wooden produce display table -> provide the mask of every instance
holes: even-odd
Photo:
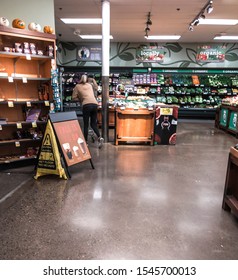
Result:
[[[237,218],[238,218],[238,152],[235,148],[231,147],[229,155],[228,162],[226,178],[224,191],[222,208],[227,211],[232,211]]]
[[[109,108],[108,113],[109,111],[109,117],[108,115],[109,120],[108,118],[109,124],[108,122],[109,127],[115,127],[115,108],[113,107],[114,108]],[[98,108],[98,115],[97,113],[98,125],[101,126],[102,124],[102,108]]]
[[[127,108],[123,110],[119,108],[116,109],[115,124],[115,145],[117,145],[121,142],[143,142],[151,144],[149,145],[154,145],[154,128],[155,114],[155,110],[141,109],[136,110]]]

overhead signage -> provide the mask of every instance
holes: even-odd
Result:
[[[102,50],[101,46],[97,45],[79,45],[77,49],[77,60],[80,61],[101,61],[102,59]]]
[[[188,74],[192,73],[203,74],[238,74],[238,70],[236,69],[153,69],[152,68],[151,73],[168,73],[172,74],[174,73],[183,74],[188,73]],[[133,73],[148,73],[148,69],[133,68]]]
[[[137,48],[136,53],[136,61],[139,62],[163,62],[164,57],[165,53],[165,51],[164,47],[152,46],[148,47],[148,46],[146,47],[141,47]]]
[[[225,56],[226,46],[224,45],[218,45],[214,46],[208,45],[204,45],[202,46],[198,46],[197,50],[197,54],[196,59],[198,62],[224,62],[225,60]]]

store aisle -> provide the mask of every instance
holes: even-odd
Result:
[[[36,181],[32,178],[26,182],[25,191],[11,207],[3,210],[0,216],[0,238],[1,246],[0,259],[238,259],[238,220],[230,213],[226,212],[221,208],[229,149],[233,145],[237,143],[237,139],[220,131],[215,129],[212,122],[181,122],[178,127],[177,145],[173,146],[139,146],[121,145],[116,147],[111,143],[107,143],[102,150],[98,150],[94,144],[89,144],[96,170],[92,170],[89,162],[84,162],[72,168],[72,179],[67,181],[54,176],[41,177]]]

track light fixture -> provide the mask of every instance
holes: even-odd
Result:
[[[207,13],[210,14],[213,10],[213,5],[212,7],[213,1],[209,1],[209,3],[206,9]]]
[[[198,26],[200,22],[200,20],[204,20],[205,18],[205,13],[209,14],[210,13],[213,11],[213,1],[211,0],[206,3],[206,4],[201,10],[198,14],[189,25],[189,31],[193,31],[195,29],[192,27],[197,26]]]
[[[147,18],[147,20],[146,24],[148,25],[152,25],[151,17],[151,13],[149,12]]]
[[[151,17],[151,13],[149,12],[147,16],[146,26],[144,32],[145,30],[145,37],[148,37],[148,33],[150,30],[149,26],[152,25]]]

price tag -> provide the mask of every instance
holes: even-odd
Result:
[[[27,78],[26,77],[22,77],[22,81],[23,83],[27,83]]]
[[[31,107],[31,102],[27,101],[29,102],[26,102],[27,107]]]
[[[14,105],[13,101],[8,101],[8,107],[14,107]]]
[[[18,141],[16,141],[15,144],[16,147],[20,147],[20,142]]]
[[[150,111],[153,111],[153,107],[148,107],[149,112]]]
[[[32,121],[32,127],[35,128],[37,127],[37,124],[35,120],[33,123]]]
[[[17,123],[17,128],[20,129],[22,128],[22,124],[21,123]]]
[[[26,58],[27,60],[31,60],[31,55],[30,54],[26,54]]]
[[[8,77],[8,82],[14,83],[13,82],[13,77]]]
[[[49,101],[47,100],[43,103],[45,103],[45,106],[50,106]]]
[[[122,110],[125,110],[125,107],[123,106],[119,108]]]
[[[0,130],[2,130],[2,125],[0,125]]]

